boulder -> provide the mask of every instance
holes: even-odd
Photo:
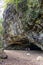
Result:
[[[5,52],[4,53],[4,49],[3,38],[1,34],[0,37],[0,59],[7,59],[7,56]]]
[[[8,56],[6,54],[3,49],[0,49],[0,59],[7,59]]]

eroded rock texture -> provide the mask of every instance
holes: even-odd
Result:
[[[4,51],[4,46],[3,42],[3,38],[0,34],[0,61],[1,63],[1,59],[7,59],[7,57],[8,57]]]
[[[36,45],[42,49],[43,49],[43,2],[39,0],[29,0],[29,2],[28,2],[24,0],[25,1],[23,1],[19,3],[18,2],[18,7],[17,9],[15,4],[8,4],[6,10],[4,12],[4,16],[3,14],[4,20],[3,24],[4,30],[4,35],[3,33],[4,40],[7,45],[14,44],[22,44],[22,40],[24,43],[27,39],[29,41],[28,45],[30,43],[31,44],[32,43]]]

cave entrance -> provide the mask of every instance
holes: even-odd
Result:
[[[29,45],[30,44],[24,44],[20,45],[16,44],[11,44],[13,45],[10,45],[5,49],[10,50],[28,50],[26,51],[31,50],[40,51],[42,49],[33,44]]]

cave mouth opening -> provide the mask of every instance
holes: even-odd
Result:
[[[42,51],[40,50],[42,49],[33,44],[29,45],[28,43],[27,45],[25,44],[26,45],[22,44],[20,45],[16,44],[12,44],[10,45],[6,48],[4,49],[11,50],[28,50],[26,51],[31,50],[38,51]]]

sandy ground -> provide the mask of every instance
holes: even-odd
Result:
[[[43,65],[43,51],[24,51],[12,50],[5,50],[6,54],[8,55],[8,59],[3,60],[5,59],[1,60],[0,61],[0,65]],[[1,61],[2,61],[2,62],[1,63]]]

